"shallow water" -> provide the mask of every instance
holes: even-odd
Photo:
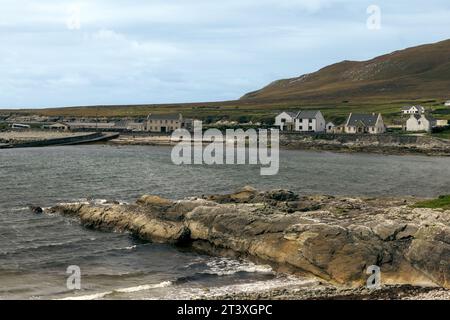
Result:
[[[170,161],[170,148],[164,147],[91,145],[80,146],[0,150],[0,298],[65,298],[79,295],[87,299],[158,298],[187,298],[202,295],[217,295],[226,292],[255,290],[291,283],[302,284],[304,280],[274,274],[269,267],[256,266],[250,262],[211,257],[165,245],[145,243],[125,234],[99,232],[80,227],[78,221],[56,215],[32,215],[28,209],[28,205],[51,206],[58,203],[83,201],[89,198],[131,202],[143,194],[157,194],[174,199],[203,194],[228,192],[245,185],[252,185],[260,189],[285,188],[304,194],[325,194],[381,196],[402,195],[433,196],[450,193],[450,158],[411,156],[392,156],[361,154],[337,154],[325,152],[280,151],[280,173],[275,176],[260,176],[258,166],[175,166]],[[66,268],[70,265],[80,265],[82,276],[82,291],[69,291],[66,286]]]

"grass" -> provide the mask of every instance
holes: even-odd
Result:
[[[5,110],[0,113],[20,115],[28,115],[35,114],[44,116],[71,117],[94,117],[114,119],[125,117],[141,119],[146,117],[150,113],[160,114],[169,113],[182,113],[184,117],[200,119],[208,123],[224,120],[237,121],[241,123],[252,121],[268,124],[274,120],[274,116],[281,111],[297,111],[301,109],[317,109],[321,110],[327,121],[333,121],[336,125],[344,122],[349,113],[381,113],[387,124],[403,124],[407,118],[400,116],[400,108],[405,105],[412,104],[420,104],[439,112],[437,118],[449,116],[436,104],[436,100],[400,100],[396,101],[382,100],[366,100],[362,102],[357,101],[329,103],[310,103],[302,101],[293,101],[289,100],[279,101],[260,100],[251,102],[242,100],[221,102],[201,103],[154,105],[129,105],[76,107],[30,110]]]
[[[442,195],[435,199],[422,201],[417,203],[412,206],[415,208],[430,208],[434,209],[439,208],[446,209],[450,209],[450,195]]]
[[[436,133],[432,134],[432,136],[437,137],[442,139],[446,139],[450,140],[450,131],[448,131],[444,132]]]

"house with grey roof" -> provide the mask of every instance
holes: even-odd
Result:
[[[360,133],[379,134],[386,132],[386,127],[383,120],[381,114],[360,114],[350,113],[344,126],[344,132],[352,134]]]
[[[149,114],[146,121],[146,125],[145,129],[150,132],[169,133],[182,128],[190,130],[190,128],[192,125],[192,119],[185,119],[181,113],[177,114]]]
[[[424,131],[431,132],[433,128],[437,126],[437,122],[434,118],[429,115],[423,114],[420,115],[416,114],[411,114],[410,118],[407,120],[406,125],[406,131],[417,132]]]
[[[294,120],[294,130],[300,132],[324,132],[326,128],[326,122],[320,110],[300,110]]]
[[[301,110],[297,112],[283,112],[279,114],[275,117],[275,125],[279,127],[281,131],[313,132],[321,132],[325,131],[326,126],[326,122],[320,110]]]
[[[402,113],[406,115],[413,114],[421,114],[425,113],[426,110],[425,109],[423,106],[417,105],[419,106],[406,106],[402,107]]]

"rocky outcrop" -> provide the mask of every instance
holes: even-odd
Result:
[[[288,270],[305,275],[315,276],[334,284],[357,286],[364,284],[367,278],[366,270],[369,265],[376,265],[381,268],[383,284],[437,285],[446,288],[450,288],[450,211],[435,209],[419,209],[410,207],[416,200],[411,198],[399,199],[389,198],[375,199],[323,196],[300,197],[290,191],[282,190],[260,192],[250,187],[246,187],[233,194],[213,195],[174,201],[155,196],[143,196],[134,205],[65,205],[52,208],[53,212],[79,217],[82,223],[88,227],[107,230],[128,231],[146,240],[191,246],[196,249],[215,254],[232,254],[267,262],[283,270]]]
[[[372,135],[370,134],[335,134],[313,133],[304,134],[298,133],[284,133],[280,135],[280,146],[285,148],[294,149],[321,150],[325,150],[339,152],[362,152],[388,154],[418,154],[438,156],[450,156],[450,140],[441,139],[436,137],[393,134]]]

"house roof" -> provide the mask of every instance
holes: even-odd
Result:
[[[363,125],[368,127],[370,126],[374,126],[376,123],[379,115],[377,114],[352,114],[354,113],[350,114],[347,122],[347,126],[356,126],[359,124],[363,124]]]
[[[420,110],[424,110],[425,108],[422,106],[404,106],[403,108],[402,106],[402,111],[406,111],[411,109],[411,108],[415,107]]]
[[[321,111],[317,110],[300,110],[296,117],[296,118],[303,119],[312,119],[316,118],[318,114]]]
[[[429,121],[434,122],[432,121],[436,121],[436,119],[430,115],[428,114],[421,114],[423,115],[415,114],[411,114],[411,116],[412,116],[418,120],[419,120],[423,117]]]
[[[295,119],[312,119],[316,118],[320,111],[318,110],[299,110],[298,112],[286,111],[282,112],[287,114],[290,116]]]
[[[298,112],[284,111],[286,112],[283,112],[287,114],[293,118],[295,118],[297,116]]]
[[[148,120],[152,119],[153,120],[179,120],[181,116],[181,114],[149,114],[147,118]]]

